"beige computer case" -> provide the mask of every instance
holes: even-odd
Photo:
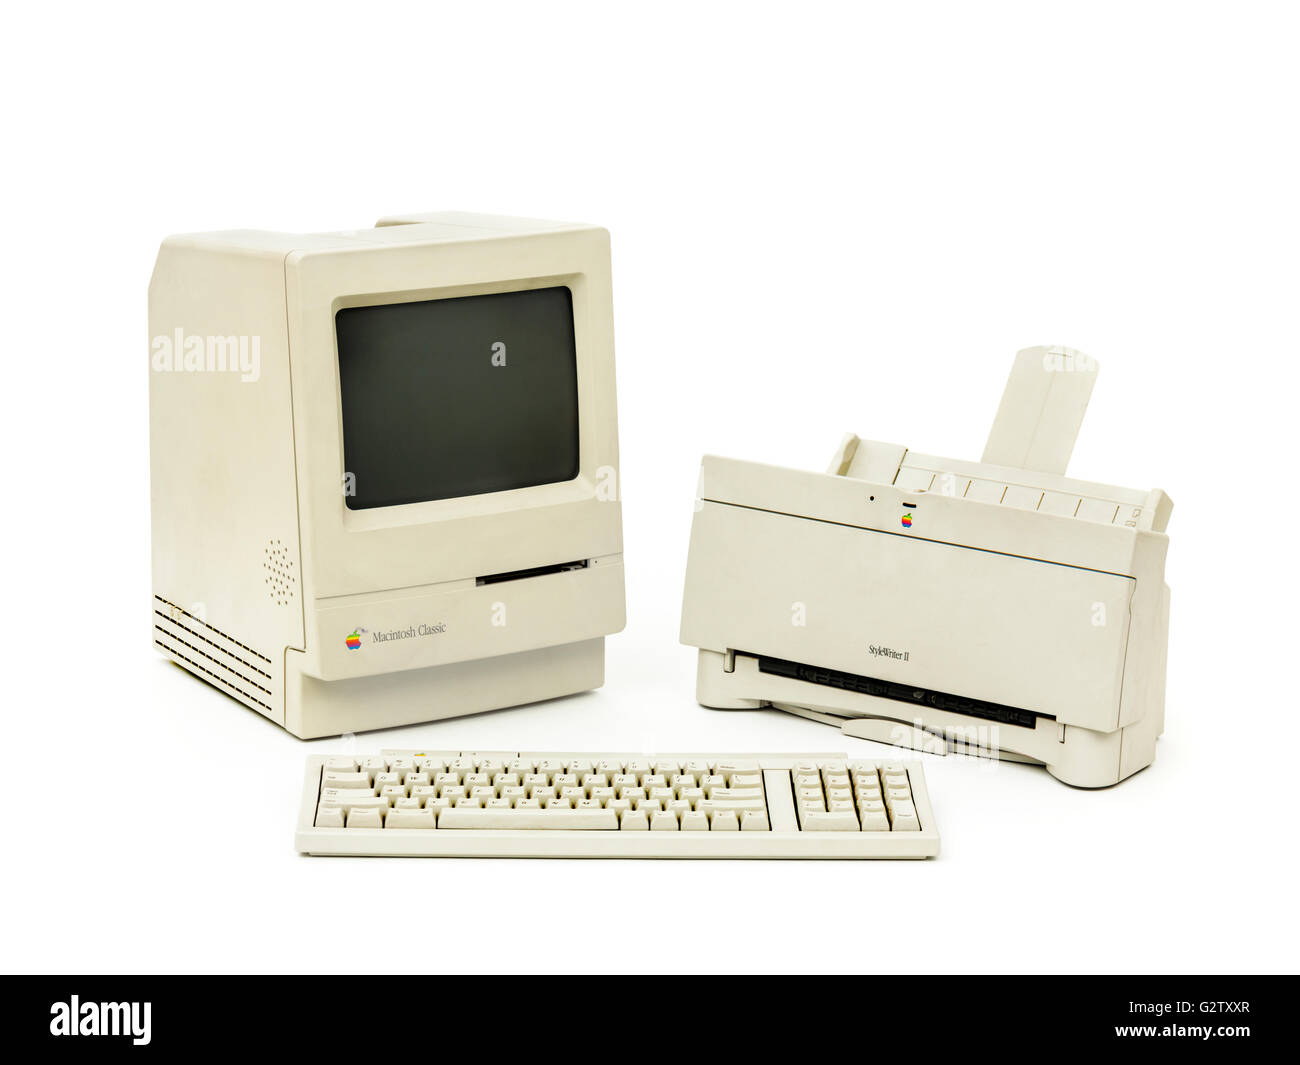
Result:
[[[159,651],[199,677],[303,738],[371,729],[502,707],[586,690],[604,683],[603,637],[624,627],[624,608],[608,233],[594,226],[450,213],[387,218],[374,229],[311,236],[243,231],[171,237],[160,248],[149,294],[153,641]],[[563,283],[573,290],[579,368],[580,472],[574,481],[511,492],[361,512],[346,508],[333,315],[340,307],[537,287]],[[258,353],[257,375],[184,363],[185,344],[216,337],[229,362]],[[348,637],[357,632],[403,631],[426,627],[434,636],[350,648]],[[586,567],[485,586],[475,578],[575,561]],[[168,366],[160,338],[167,338],[176,357]]]

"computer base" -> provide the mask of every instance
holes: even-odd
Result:
[[[1052,776],[1075,787],[1092,788],[1112,785],[1153,763],[1160,722],[1144,721],[1107,733],[1060,724],[1049,718],[1039,718],[1034,729],[998,723],[759,671],[757,658],[749,654],[700,650],[697,671],[697,700],[702,706],[718,709],[774,708],[839,728],[846,735],[935,754],[963,754],[1043,765]]]
[[[299,672],[294,651],[287,654],[285,686],[285,727],[296,736],[306,739],[412,724],[526,704],[598,688],[604,684],[604,638],[600,638],[484,659],[328,682]]]

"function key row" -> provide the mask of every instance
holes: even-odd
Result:
[[[449,791],[498,797],[507,794],[530,798],[560,796],[590,798],[597,793],[608,793],[608,797],[637,797],[727,799],[762,791],[762,775],[734,773],[727,777],[717,775],[674,774],[670,778],[657,774],[553,773],[520,773],[503,771],[492,773],[448,772],[431,774],[425,771],[347,772],[325,770],[321,777],[321,790],[352,790],[377,794],[393,793],[401,797],[417,794],[435,794],[443,798]]]
[[[655,774],[667,776],[675,774],[718,775],[728,779],[733,772],[756,773],[760,771],[759,762],[751,759],[716,760],[693,759],[582,757],[554,757],[504,753],[488,754],[453,752],[433,752],[410,755],[354,758],[344,756],[327,759],[326,771],[347,772],[402,772],[411,770],[429,772],[492,773],[504,770],[519,773],[556,773]]]

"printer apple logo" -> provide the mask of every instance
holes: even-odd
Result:
[[[907,513],[904,513],[901,518],[901,523],[903,527],[908,528],[912,527],[913,520],[911,514]]]
[[[360,628],[359,627],[346,637],[346,645],[349,650],[356,650],[361,647]]]

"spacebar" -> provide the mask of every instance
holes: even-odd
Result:
[[[620,828],[617,811],[604,809],[582,810],[568,809],[552,810],[464,808],[447,808],[440,812],[437,824],[438,829],[577,830],[616,830]]]

